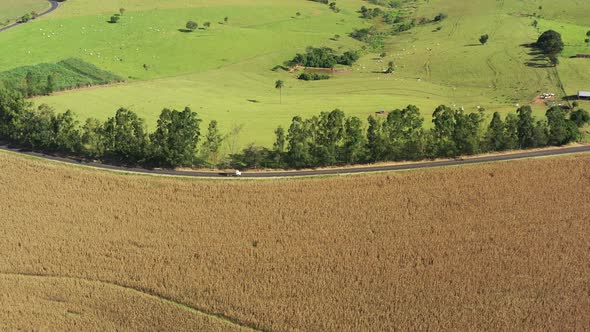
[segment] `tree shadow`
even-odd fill
[[[546,63],[529,61],[524,63],[526,64],[525,65],[532,68],[550,68],[554,66],[549,64],[550,63]]]
[[[527,60],[524,64],[529,67],[534,68],[550,68],[554,67],[548,60],[547,56],[533,43],[529,43],[527,44],[523,44],[519,45],[519,46],[529,50],[525,53],[531,57],[531,58]]]
[[[463,46],[468,47],[482,46],[482,44],[473,43],[471,44],[466,44]]]
[[[570,95],[568,96],[564,96],[562,99],[562,100],[567,101],[575,101],[579,100],[578,96],[576,95]]]
[[[183,28],[179,29],[178,30],[178,31],[184,33],[188,33],[192,32],[192,30]]]

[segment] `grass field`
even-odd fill
[[[226,132],[233,124],[244,124],[241,142],[271,145],[274,127],[287,124],[294,115],[308,116],[336,108],[364,118],[378,110],[403,107],[408,104],[417,104],[427,117],[438,104],[446,104],[473,110],[479,105],[491,111],[514,111],[516,104],[529,104],[539,92],[554,92],[561,96],[575,94],[577,90],[588,89],[586,61],[563,58],[559,69],[526,66],[531,59],[530,50],[520,45],[535,41],[539,33],[532,25],[532,13],[540,14],[539,28],[554,28],[563,33],[568,46],[563,55],[590,50],[583,42],[584,29],[590,30],[581,12],[590,10],[590,5],[571,0],[562,1],[557,5],[549,1],[487,0],[469,3],[458,0],[420,2],[416,16],[430,18],[442,11],[449,15],[448,19],[437,25],[422,26],[387,40],[385,48],[389,56],[381,63],[376,54],[365,54],[352,71],[323,82],[300,82],[291,74],[269,70],[308,46],[330,46],[337,50],[360,49],[362,44],[346,36],[355,28],[370,26],[356,11],[367,3],[360,0],[337,1],[342,12],[334,13],[327,6],[309,1],[290,0],[278,1],[229,0],[105,1],[76,0],[67,2],[55,13],[38,21],[0,35],[0,45],[10,45],[13,51],[0,59],[0,70],[43,62],[56,62],[65,58],[77,57],[129,79],[129,84],[64,93],[37,99],[36,103],[48,103],[61,110],[71,109],[83,117],[93,116],[105,119],[121,106],[128,107],[144,116],[152,128],[162,108],[191,106],[206,120],[216,119]],[[187,33],[178,32],[189,19],[213,22],[211,29]],[[127,10],[119,24],[107,24],[107,20],[121,6]],[[392,75],[379,74],[388,60],[396,61],[396,72]],[[278,78],[286,81],[281,105],[274,83]],[[485,33],[491,35],[487,46],[477,46],[479,36]],[[545,110],[544,105],[535,105],[535,114],[541,116]],[[330,40],[336,34],[343,36],[338,41]],[[227,15],[229,24],[220,24]],[[560,77],[565,90],[560,90]],[[440,25],[442,30],[433,32]]]
[[[13,22],[25,14],[30,13],[33,11],[40,13],[49,8],[49,4],[47,1],[39,0],[2,0],[0,3],[0,23],[4,23],[8,21]]]
[[[590,155],[584,155],[387,174],[291,180],[243,181],[183,180],[157,177],[124,175],[72,167],[0,152],[0,195],[11,198],[0,205],[2,220],[0,247],[0,330],[31,329],[43,326],[53,330],[79,330],[81,326],[98,329],[151,330],[232,330],[237,326],[190,311],[186,306],[224,317],[239,324],[275,331],[492,330],[590,330],[589,238],[590,234]]]

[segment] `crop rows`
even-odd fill
[[[178,322],[179,329],[193,322],[181,308],[153,300],[148,295],[157,295],[251,327],[274,331],[493,330],[590,330],[590,222],[590,155],[521,161],[476,166],[375,175],[275,181],[198,181],[114,174],[59,165],[0,153],[0,195],[5,198],[0,207],[0,273],[40,275],[89,280],[78,283],[0,276],[0,329],[18,326],[28,329],[31,319],[47,319],[47,327],[58,321],[64,329],[75,329],[75,323],[105,317],[115,322],[152,317],[152,329],[166,329],[171,319]],[[30,307],[31,297],[63,296],[61,300]],[[103,282],[143,291],[144,295],[103,287]],[[68,310],[81,313],[80,317],[67,314]]]

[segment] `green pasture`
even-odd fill
[[[0,23],[3,24],[7,22],[7,21],[12,22],[24,15],[33,11],[40,13],[49,8],[49,2],[41,0],[2,0],[0,3]]]
[[[553,27],[564,34],[568,53],[579,48],[580,31],[589,28],[577,11],[590,6],[573,0],[560,1],[559,7],[548,1],[488,0],[469,2],[458,0],[433,0],[419,3],[416,16],[432,18],[441,11],[447,13],[449,18],[440,23],[426,25],[387,39],[385,49],[387,56],[381,60],[378,54],[367,53],[346,73],[338,74],[328,81],[299,82],[294,74],[270,69],[310,46],[330,46],[339,52],[361,48],[363,44],[346,36],[352,29],[370,26],[356,11],[363,5],[372,6],[361,0],[337,0],[342,12],[334,13],[325,5],[305,0],[166,0],[128,0],[114,1],[68,0],[57,12],[14,30],[0,34],[0,45],[10,45],[11,51],[0,56],[0,70],[76,57],[126,78],[127,84],[67,92],[35,99],[35,103],[47,103],[59,110],[71,109],[82,118],[93,116],[104,119],[121,107],[127,107],[141,114],[152,129],[162,107],[182,108],[188,105],[206,120],[217,119],[224,130],[242,124],[241,144],[254,143],[269,145],[273,139],[273,130],[279,125],[287,126],[294,115],[309,116],[336,108],[364,118],[381,109],[389,110],[416,103],[427,118],[438,104],[444,104],[476,111],[478,105],[490,111],[512,112],[517,105],[528,104],[541,92],[554,92],[561,96],[574,94],[585,85],[588,60],[562,58],[557,71],[534,57],[525,45],[535,41],[540,33],[532,25],[531,13],[542,11],[538,29]],[[188,20],[213,23],[210,29],[186,33],[179,31]],[[121,7],[127,9],[119,24],[109,24],[107,19]],[[273,83],[279,79],[285,80],[282,104]],[[381,74],[389,61],[395,61],[395,74]],[[491,35],[487,45],[479,46],[478,37],[483,34]],[[545,105],[534,105],[536,115],[544,115]],[[560,91],[559,76],[566,91]],[[562,14],[563,10],[572,12],[571,16]],[[341,38],[332,40],[337,33]]]

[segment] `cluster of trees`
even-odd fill
[[[299,65],[307,67],[332,68],[337,64],[345,65],[349,66],[355,63],[360,57],[357,51],[347,51],[340,55],[335,54],[333,49],[326,47],[314,48],[316,47],[308,47],[305,54],[298,53],[292,60],[288,61],[287,65],[292,66]]]
[[[370,116],[367,125],[358,117],[348,117],[338,109],[305,119],[296,115],[287,131],[281,127],[275,130],[276,139],[272,149],[251,145],[238,152],[235,140],[221,134],[216,121],[211,121],[203,138],[200,127],[201,121],[196,113],[187,108],[181,111],[165,109],[161,112],[155,131],[148,133],[144,121],[136,113],[124,108],[119,109],[114,116],[105,121],[89,118],[81,125],[71,110],[60,114],[44,104],[34,110],[18,91],[0,88],[0,138],[32,149],[121,163],[171,167],[208,165],[241,168],[269,167],[276,168],[296,168],[352,164],[382,161],[415,160],[514,149],[541,147],[549,145],[563,145],[581,138],[581,128],[590,122],[590,113],[580,109],[568,113],[559,107],[549,108],[544,120],[535,120],[529,106],[522,107],[503,118],[496,112],[488,123],[483,111],[470,113],[440,105],[433,113],[433,127],[429,130],[423,129],[424,120],[418,108],[413,105],[390,112],[386,117]],[[232,145],[229,158],[221,158],[221,146],[225,139]]]
[[[326,166],[385,161],[415,160],[482,153],[482,152],[541,147],[552,145],[558,146],[579,140],[581,136],[580,128],[590,121],[589,113],[580,109],[568,114],[559,107],[548,109],[545,120],[537,120],[533,117],[531,108],[527,106],[519,108],[515,113],[509,113],[504,120],[499,113],[494,113],[490,122],[486,122],[484,111],[469,113],[442,105],[433,112],[433,129],[425,130],[423,126],[424,120],[417,107],[411,105],[401,110],[393,110],[385,118],[370,116],[366,131],[363,121],[356,117],[346,117],[342,111],[336,110],[306,119],[295,117],[287,131],[280,127],[275,131],[276,141],[272,150],[251,146],[233,159],[242,163],[235,166],[248,167],[261,167],[296,168]]]
[[[378,35],[379,35],[379,33],[375,27],[372,27],[368,28],[354,29],[354,31],[349,34],[350,37],[364,42],[370,42],[372,38]]]
[[[363,19],[373,19],[381,16],[383,22],[392,26],[392,30],[394,33],[406,31],[414,27],[419,24],[424,24],[440,22],[448,17],[448,15],[444,13],[439,13],[432,19],[430,19],[423,17],[418,20],[402,16],[402,12],[395,10],[383,10],[380,8],[367,8],[366,6],[362,6],[359,11]],[[364,29],[368,32],[371,29]]]
[[[362,18],[366,19],[370,19],[378,17],[382,15],[383,15],[384,11],[378,7],[374,8],[367,8],[366,6],[362,6],[359,11],[361,15]]]
[[[110,17],[109,23],[110,23],[114,24],[119,22],[121,18],[121,17],[125,12],[126,11],[125,8],[120,8],[119,11],[119,13],[116,13]]]
[[[35,109],[17,91],[0,88],[0,138],[4,139],[28,148],[49,152],[58,152],[73,156],[78,156],[128,164],[140,164],[156,166],[192,166],[202,164],[204,156],[208,156],[219,152],[219,143],[221,139],[217,129],[217,123],[213,120],[204,142],[201,146],[200,120],[196,113],[187,108],[182,111],[165,109],[161,112],[155,132],[148,133],[144,121],[136,113],[124,108],[119,109],[114,116],[103,122],[92,118],[88,119],[81,126],[75,115],[70,111],[59,114],[45,104]]]
[[[194,21],[188,21],[185,26],[187,31],[193,32],[194,31],[198,29],[198,23]],[[211,26],[211,22],[206,22],[202,25],[207,29],[209,29]]]
[[[34,11],[31,12],[26,14],[22,16],[18,19],[18,23],[26,23],[37,18],[38,16],[38,14]]]

